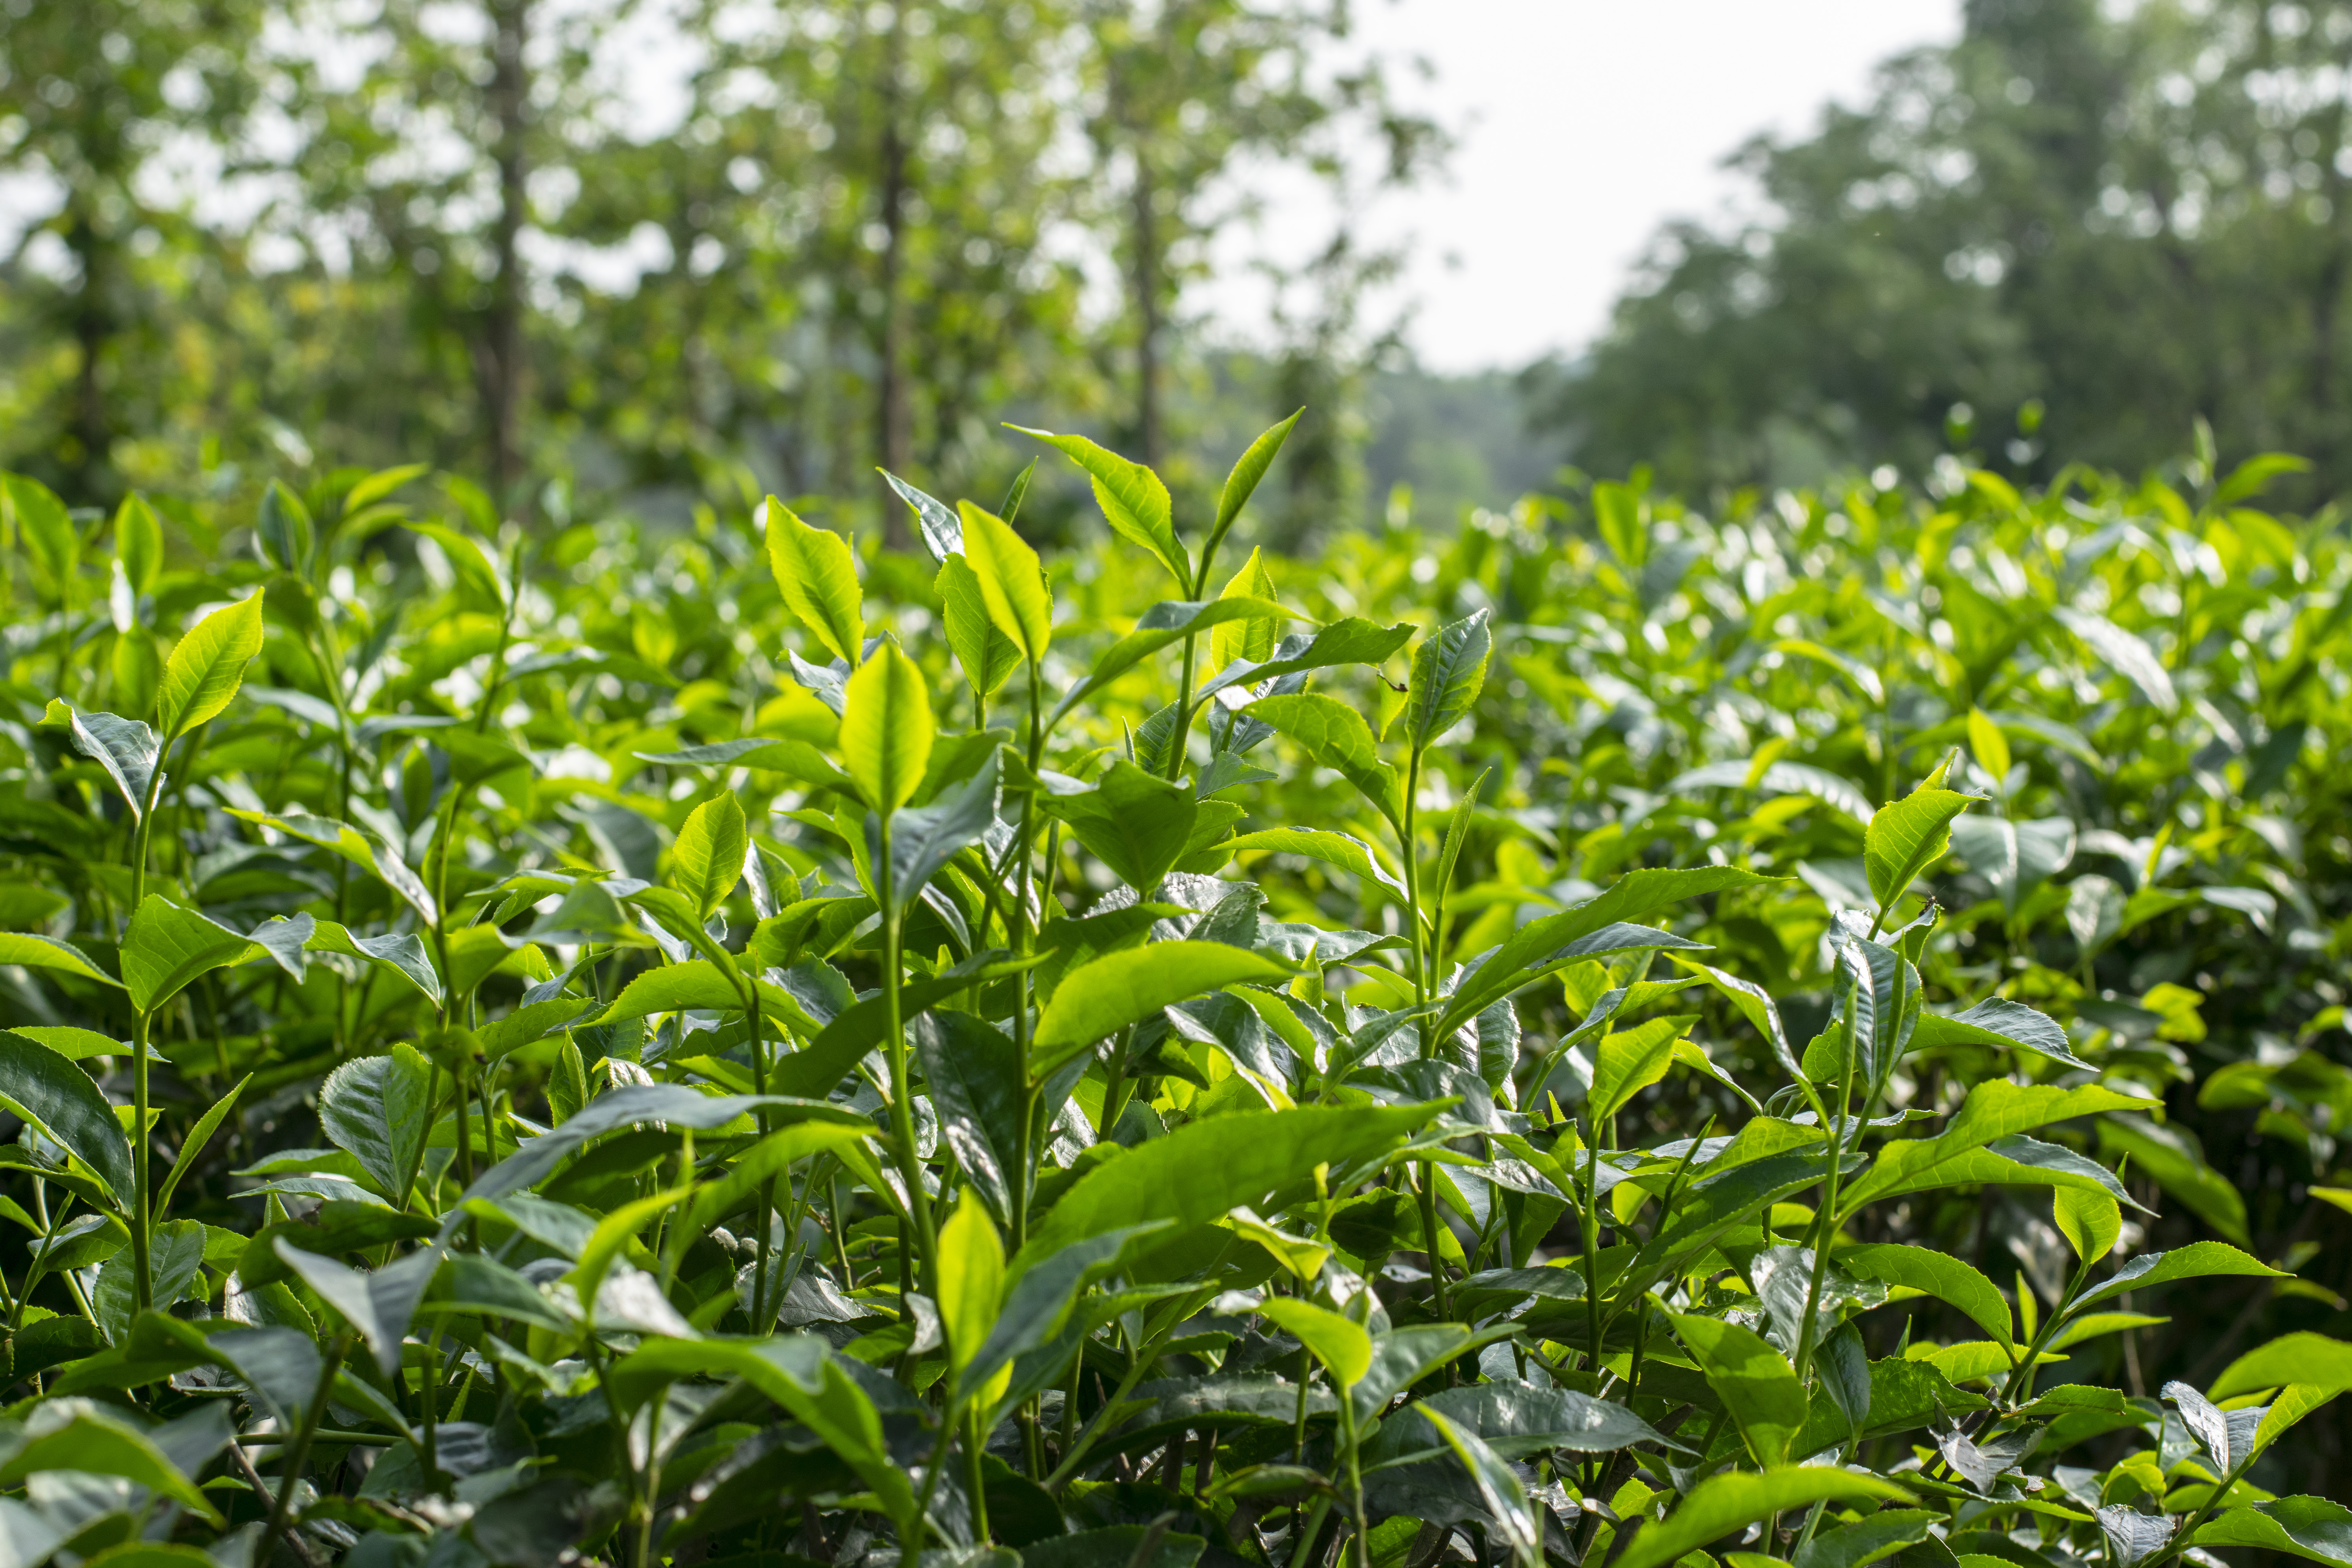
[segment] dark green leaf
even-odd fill
[[[15,1033],[0,1031],[0,1104],[84,1163],[128,1213],[136,1189],[130,1143],[109,1102],[79,1066],[50,1048]]]
[[[388,1054],[349,1061],[331,1074],[320,1091],[320,1122],[327,1139],[357,1160],[384,1195],[402,1201],[419,1164],[436,1106],[434,1067],[422,1054],[405,1044],[394,1046]]]
[[[1416,752],[1424,750],[1466,714],[1483,685],[1492,641],[1488,627],[1489,613],[1483,608],[1426,637],[1414,654],[1405,710],[1406,742]]]
[[[1295,972],[1276,960],[1219,942],[1174,941],[1105,954],[1066,973],[1042,1014],[1034,1038],[1033,1079],[1044,1076],[1072,1054],[1154,1015],[1170,1004],[1241,983],[1287,980]]]

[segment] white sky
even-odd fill
[[[1719,164],[1754,132],[1808,132],[1826,100],[1863,101],[1874,64],[1908,47],[1958,38],[1960,0],[1357,0],[1365,37],[1393,59],[1418,53],[1437,68],[1433,83],[1395,72],[1408,100],[1458,131],[1447,181],[1383,201],[1375,229],[1417,236],[1402,295],[1419,307],[1409,339],[1424,364],[1447,372],[1521,365],[1549,351],[1574,351],[1599,332],[1632,265],[1664,219],[1720,213],[1739,185]],[[1241,286],[1219,286],[1210,312],[1246,337],[1265,307]],[[1279,211],[1255,244],[1286,251]]]

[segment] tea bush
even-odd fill
[[[679,537],[606,524],[505,530],[469,486],[408,468],[270,488],[251,510],[132,497],[109,518],[6,479],[0,1098],[22,1129],[3,1151],[9,1405],[0,1434],[6,1563],[381,1568],[924,1562],[1048,1568],[1524,1563],[2158,1568],[2275,1552],[2352,1565],[2335,1396],[2349,1389],[2341,1047],[2352,566],[2336,518],[2274,519],[2250,504],[2278,459],[2171,486],[2075,473],[2032,497],[1948,463],[1933,489],[1737,500],[1723,522],[1616,483],[1475,518],[1448,542],[1400,526],[1293,564],[1230,542],[1286,423],[1183,525],[1157,477],[1078,437],[1043,436],[1084,471],[1113,542],[1044,562],[1019,529],[1028,472],[993,511],[901,486],[929,561],[866,552],[775,500]]]

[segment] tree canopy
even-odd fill
[[[1349,6],[1334,0],[1022,0],[1003,5],[965,0],[684,0],[674,5],[547,0],[94,0],[89,7],[40,5],[0,29],[0,168],[17,227],[0,240],[0,461],[95,500],[301,461],[375,465],[420,458],[480,475],[509,510],[562,506],[557,480],[674,510],[776,489],[850,500],[903,545],[905,511],[871,471],[878,466],[961,489],[996,419],[1050,409],[1159,458],[1179,378],[1212,374],[1178,357],[1211,242],[1250,211],[1243,171],[1292,165],[1356,194],[1417,176],[1444,142],[1435,126],[1392,103],[1382,60],[1355,39]],[[1294,336],[1308,355],[1360,355],[1356,335],[1330,331],[1384,257],[1344,237],[1360,206],[1342,203],[1342,237],[1308,278]]]
[[[2352,478],[2343,413],[2352,391],[2347,321],[2352,260],[2347,68],[2352,61],[2352,5],[2158,0],[2123,9],[2087,0],[1969,0],[1960,41],[1905,55],[1884,67],[1866,107],[1831,110],[1810,139],[1757,139],[1734,157],[1758,198],[1738,222],[1668,226],[1601,339],[1580,363],[1538,373],[1544,414],[1588,468],[1616,473],[1645,461],[1675,487],[1788,481],[1891,460],[1916,474],[1952,440],[2013,475],[2049,477],[2053,455],[2136,470],[2179,451],[2201,416],[2231,448],[2305,453],[2326,494]]]

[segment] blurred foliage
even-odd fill
[[[1174,483],[1204,485],[1167,412],[1204,373],[1192,353],[1193,300],[1213,241],[1256,217],[1255,184],[1284,169],[1331,192],[1339,232],[1313,266],[1285,277],[1293,389],[1343,395],[1372,346],[1356,326],[1361,294],[1391,263],[1349,236],[1379,189],[1418,179],[1444,148],[1438,128],[1393,102],[1383,61],[1356,40],[1347,0],[1022,0],[1000,6],[966,0],[698,0],[581,5],[551,0],[92,0],[89,5],[16,5],[0,32],[0,163],[14,227],[0,264],[0,460],[110,505],[131,486],[250,496],[261,474],[427,458],[479,473],[503,512],[563,514],[570,491],[627,496],[652,514],[682,520],[694,501],[822,493],[909,542],[875,466],[999,493],[1010,469],[982,473],[995,420],[1051,406],[1166,461]],[[1335,405],[1323,501],[1360,490],[1361,422]]]
[[[2135,472],[2160,462],[2201,416],[2234,454],[2293,449],[2316,464],[2301,498],[2335,496],[2352,477],[2345,414],[2352,394],[2352,132],[2344,85],[2352,5],[2240,0],[2104,6],[2094,0],[1968,0],[1961,41],[1903,56],[1882,68],[1874,98],[1860,110],[1832,107],[1811,138],[1755,141],[1731,161],[1753,184],[1749,216],[1727,226],[1681,222],[1664,230],[1602,339],[1577,363],[1539,371],[1534,394],[1585,468],[1618,473],[1641,461],[1686,494],[1737,483],[1810,483],[1840,468],[1892,462],[1916,479],[1948,438],[2009,477],[2047,479],[2068,459]]]

